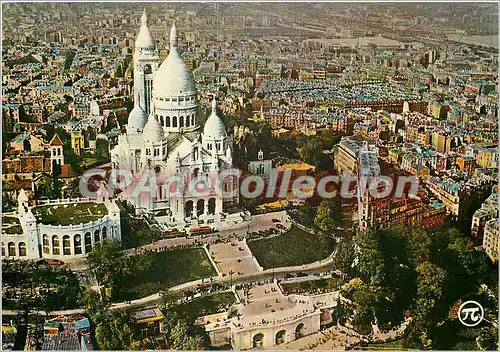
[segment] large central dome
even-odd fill
[[[157,72],[156,72],[153,84],[153,93],[155,98],[169,98],[190,95],[197,92],[193,76],[192,74],[180,56],[177,47],[177,36],[175,22],[171,29],[170,38],[170,53],[160,66]]]

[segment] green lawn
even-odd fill
[[[225,312],[237,301],[233,292],[223,292],[221,293],[216,293],[203,296],[195,299],[186,303],[181,304],[174,307],[172,309],[178,312],[182,316],[192,321],[201,316]]]
[[[3,233],[8,234],[22,234],[23,230],[20,224],[20,222],[18,218],[6,216],[7,217],[2,217]]]
[[[108,214],[107,208],[104,204],[87,202],[89,203],[80,203],[64,204],[40,206],[33,209],[34,215],[42,223],[48,225],[63,225],[63,226],[80,224],[98,220]]]
[[[359,346],[354,349],[361,350],[409,350],[409,348],[407,348],[403,347],[406,337],[404,337],[400,339],[395,341],[384,343],[370,343],[365,345],[367,346]]]
[[[280,286],[285,294],[317,294],[329,292],[336,291],[340,289],[343,283],[341,279],[333,278],[328,278],[324,279],[310,280],[305,281],[284,283],[280,283]]]
[[[119,293],[114,293],[113,301],[121,301],[141,298],[158,292],[172,286],[202,278],[206,278],[217,275],[216,271],[207,256],[204,250],[200,248],[189,248],[187,249],[177,249],[160,252],[152,252],[139,255],[140,257],[144,257],[145,261],[149,262],[145,269],[134,272],[123,280],[127,283]]]
[[[312,234],[299,229],[294,227],[288,232],[275,237],[247,242],[249,247],[261,266],[265,268],[272,268],[301,265],[314,262],[328,257],[332,252],[334,248],[333,239],[328,236]]]
[[[2,224],[6,225],[7,224],[11,224],[20,225],[20,223],[19,219],[15,217],[5,216],[6,217],[2,217]]]
[[[13,226],[5,227],[4,226],[3,232],[7,234],[23,234],[23,230],[21,226],[22,225],[11,225]]]

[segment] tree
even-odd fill
[[[375,310],[377,299],[375,292],[366,284],[362,284],[362,285],[358,287],[353,289],[352,299],[356,306],[355,313],[353,320],[353,324],[358,332],[363,334],[367,334],[371,333],[372,329],[372,325],[375,319]]]
[[[181,294],[173,292],[167,289],[167,290],[161,292],[160,296],[165,310],[168,310],[171,306],[175,305],[180,298],[181,298]]]
[[[365,282],[369,283],[375,287],[381,287],[385,279],[385,264],[377,232],[370,230],[366,231],[361,231],[356,235],[355,242],[360,251],[358,269],[361,279]]]
[[[4,306],[18,311],[16,318],[19,338],[15,341],[15,349],[22,349],[28,332],[28,326],[31,325],[28,343],[35,349],[40,350],[43,342],[43,311],[47,312],[57,309],[72,308],[76,307],[76,300],[81,291],[78,280],[72,272],[64,268],[52,268],[45,263],[38,263],[30,261],[18,261],[4,260],[2,269],[3,298],[2,302]]]
[[[182,350],[203,350],[203,340],[201,336],[191,336],[184,342]]]
[[[99,160],[108,160],[109,158],[109,142],[105,139],[100,138],[96,140],[96,142],[95,157]]]
[[[300,149],[300,154],[303,160],[308,163],[317,167],[319,166],[322,154],[322,149],[320,144],[317,139],[314,137],[307,140],[306,144]]]
[[[110,305],[108,300],[104,296],[102,300],[99,293],[93,290],[89,289],[82,293],[79,299],[79,304],[85,311],[89,316],[96,320],[102,320],[99,318],[105,314]]]
[[[332,206],[332,201],[326,199],[321,201],[321,202],[317,209],[316,215],[314,219],[314,223],[322,232],[327,233],[332,232],[335,228],[336,223],[335,222],[332,209],[333,205]]]
[[[183,346],[187,342],[188,336],[188,326],[186,320],[180,319],[172,329],[169,333],[169,340],[171,349],[184,350]]]
[[[2,210],[4,213],[7,212],[13,211],[15,207],[15,203],[14,201],[8,192],[2,191]]]
[[[427,349],[431,348],[433,343],[432,334],[437,322],[437,318],[435,312],[436,303],[443,297],[443,289],[444,273],[443,269],[432,263],[426,262],[417,266],[418,282],[416,302],[416,308],[414,321],[410,331],[410,340],[418,346]]]
[[[348,239],[343,239],[338,245],[336,253],[333,259],[333,265],[334,269],[340,270],[344,279],[351,277],[353,271],[352,266],[354,262],[355,258],[355,249],[353,241]]]
[[[120,285],[126,285],[126,279],[130,269],[128,258],[121,249],[121,246],[119,242],[114,240],[105,240],[88,255],[87,259],[90,269],[94,271],[100,282],[104,286],[111,289],[112,295],[119,291]]]
[[[116,311],[108,311],[105,315],[101,317],[101,320],[95,322],[95,338],[100,350],[124,350],[128,348],[134,340],[133,332],[130,327],[131,325],[130,318],[125,313]]]

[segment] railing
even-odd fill
[[[98,199],[96,198],[87,197],[83,198],[72,198],[56,199],[42,200],[38,201],[39,205],[61,204],[79,203],[88,202],[94,202]]]

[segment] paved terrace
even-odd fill
[[[275,282],[262,285],[257,285],[249,289],[245,298],[239,297],[247,303],[237,310],[240,317],[238,326],[243,328],[258,325],[272,323],[279,323],[295,319],[314,311],[313,304],[308,300],[298,300],[291,296],[284,296]]]
[[[248,247],[245,240],[237,240],[227,243],[220,243],[210,246],[208,250],[210,255],[214,260],[218,272],[227,275],[243,275],[258,272],[264,270],[260,266]]]

